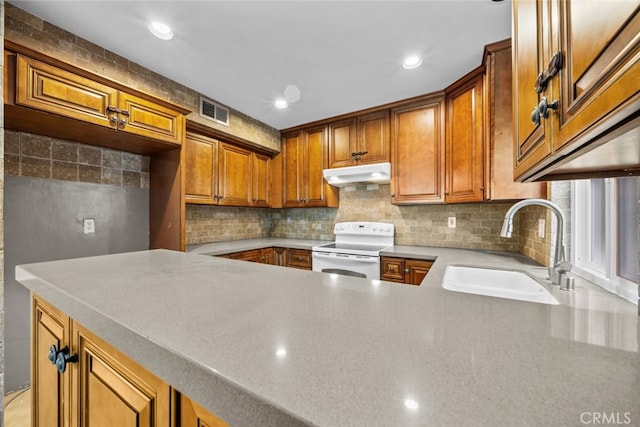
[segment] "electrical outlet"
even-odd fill
[[[544,219],[539,219],[538,224],[538,237],[543,238],[545,237],[546,220]]]
[[[456,217],[448,217],[448,227],[451,228],[456,228]]]
[[[94,234],[95,232],[95,219],[91,218],[87,218],[83,219],[83,228],[84,234]]]

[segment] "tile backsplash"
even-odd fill
[[[336,222],[364,220],[393,223],[396,228],[395,244],[462,248],[522,252],[524,247],[533,247],[526,254],[542,264],[548,263],[548,238],[538,239],[532,231],[527,231],[527,238],[523,238],[523,233],[515,233],[512,239],[501,238],[499,235],[505,213],[513,202],[478,203],[431,205],[399,206],[390,204],[390,185],[380,185],[377,189],[367,190],[361,187],[354,191],[340,189],[340,208],[306,208],[272,209],[230,208],[212,206],[187,205],[186,226],[186,245],[220,241],[267,237],[330,240],[334,238],[333,227]],[[520,223],[527,224],[528,229],[537,231],[537,217],[546,218],[546,212],[526,207],[515,219],[515,230],[520,230]],[[447,224],[450,216],[456,216],[456,228],[449,228]]]

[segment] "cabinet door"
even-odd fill
[[[44,427],[67,426],[69,422],[70,408],[70,372],[59,374],[56,367],[49,359],[50,347],[54,346],[58,350],[68,346],[70,341],[69,331],[71,322],[67,316],[40,300],[34,296],[32,300],[32,376],[31,380],[32,406],[31,414],[33,427]]]
[[[180,405],[179,426],[186,427],[226,427],[229,425],[204,408],[182,394],[180,397]]]
[[[510,40],[506,40],[488,46],[487,50],[488,54],[485,58],[485,100],[484,104],[485,142],[485,158],[488,158],[488,164],[485,164],[485,198],[492,200],[508,200],[530,198],[546,198],[546,183],[542,182],[530,183],[519,183],[514,181],[514,156],[512,96],[512,53]]]
[[[283,166],[283,207],[298,207],[302,206],[303,192],[303,164],[304,157],[303,152],[304,150],[301,133],[283,136],[281,150]]]
[[[287,248],[276,247],[275,249],[274,247],[274,260],[273,264],[275,265],[282,266],[286,266],[287,264]]]
[[[556,150],[586,132],[593,131],[592,136],[603,131],[602,126],[610,128],[633,112],[637,112],[640,104],[640,45],[637,40],[640,29],[640,2],[631,0],[614,2],[600,1],[554,1],[558,10],[552,15],[558,18],[559,33],[554,39],[560,43],[559,49],[565,56],[564,66],[553,82],[560,86],[560,114],[551,113],[558,118],[554,131],[558,132],[553,144]]]
[[[261,253],[259,248],[254,250],[250,250],[228,254],[222,255],[222,257],[232,259],[244,261],[255,262],[261,262]]]
[[[219,205],[238,206],[251,206],[252,202],[252,196],[251,181],[252,173],[251,162],[252,152],[232,145],[220,142],[219,146],[218,163],[218,183]]]
[[[270,207],[271,172],[270,168],[271,163],[271,159],[267,156],[255,153],[252,156],[252,206]]]
[[[444,203],[444,115],[442,97],[437,97],[421,103],[393,109],[391,113],[392,184],[392,204],[403,204]]]
[[[521,0],[513,2],[513,100],[515,155],[515,178],[520,179],[534,166],[542,161],[551,154],[552,145],[548,127],[548,120],[542,118],[537,125],[532,122],[532,111],[538,106],[541,96],[534,90],[538,74],[547,69],[547,62],[550,57],[548,50],[551,36],[550,29],[548,2]],[[554,95],[549,88],[541,95],[551,99]]]
[[[322,127],[305,131],[305,158],[303,172],[304,170],[304,181],[306,190],[303,197],[305,207],[325,207],[329,205],[329,199],[332,194],[336,192],[335,187],[330,187],[326,182],[323,176],[323,170],[328,167],[327,154],[326,127]]]
[[[73,321],[73,347],[77,350],[79,358],[77,365],[77,387],[71,400],[79,406],[72,413],[72,426],[110,427],[114,426],[129,427],[150,427],[170,425],[170,387],[136,363],[77,323]]]
[[[260,263],[272,265],[274,264],[274,248],[264,248],[260,250]]]
[[[428,273],[433,263],[434,262],[428,261],[419,260],[411,259],[407,259],[405,262],[405,283],[413,285],[420,285]]]
[[[453,203],[482,201],[484,197],[484,164],[483,91],[483,77],[479,72],[475,72],[476,76],[469,81],[464,83],[447,94],[447,111],[446,120],[447,124],[446,137],[446,178],[445,199],[446,203]]]
[[[388,110],[377,112],[357,117],[357,152],[367,152],[359,159],[358,164],[367,164],[385,162],[390,162],[389,125],[389,114]]]
[[[117,107],[118,91],[113,88],[75,74],[24,56],[17,55],[16,96],[15,103],[21,105],[103,126],[115,128],[115,122],[111,123],[111,118],[118,119],[114,115],[108,112],[108,107]]]
[[[192,203],[217,204],[217,166],[218,141],[200,135],[192,134],[187,134],[184,147],[185,153],[185,202]]]
[[[329,130],[328,154],[329,158],[329,168],[334,168],[351,166],[356,164],[353,154],[357,151],[356,142],[356,128],[354,118],[348,120],[330,124],[328,128]]]
[[[405,260],[401,258],[381,257],[381,280],[396,282],[400,283],[404,283],[405,279],[405,265],[404,267]]]
[[[141,136],[176,144],[181,144],[184,137],[186,121],[184,115],[171,109],[131,94],[124,92],[119,92],[119,109],[125,113],[119,113],[118,129]]]

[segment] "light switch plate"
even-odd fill
[[[456,217],[448,217],[448,227],[451,228],[456,228]]]
[[[84,218],[83,221],[83,228],[84,234],[94,234],[95,232],[95,219],[93,218]]]

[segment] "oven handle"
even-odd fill
[[[342,260],[354,262],[371,263],[380,263],[380,257],[376,256],[370,256],[347,254],[330,253],[322,252],[312,252],[312,258],[330,258],[334,260]]]

